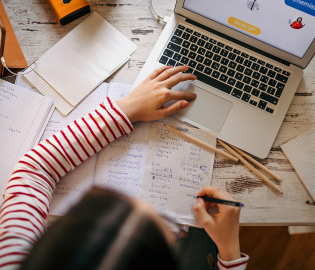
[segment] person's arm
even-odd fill
[[[242,270],[246,269],[247,263],[249,258],[246,254],[241,254],[239,242],[239,219],[241,208],[237,207],[207,202],[198,197],[194,210],[198,219],[208,234],[210,236],[217,246],[219,251],[218,258],[218,266],[220,270],[230,269],[231,270]],[[228,200],[235,201],[228,192],[218,187],[205,187],[198,194],[198,196],[206,196]],[[215,207],[217,208],[214,214],[208,214],[209,209]]]
[[[27,254],[32,246],[41,236],[44,232],[46,225],[49,212],[49,207],[53,192],[60,179],[68,172],[74,169],[81,163],[89,157],[95,154],[112,141],[124,134],[129,134],[133,129],[131,123],[118,106],[108,98],[89,114],[75,121],[59,132],[50,137],[46,140],[41,142],[23,156],[15,167],[5,190],[3,203],[1,208],[0,225],[0,269],[15,269]]]
[[[15,167],[7,185],[0,214],[0,269],[17,269],[34,244],[45,231],[49,211],[49,207],[53,192],[61,177],[72,170],[89,157],[95,154],[108,144],[122,135],[129,134],[133,129],[131,122],[159,119],[188,106],[187,100],[194,99],[195,95],[189,93],[168,90],[181,81],[196,79],[193,74],[174,74],[188,69],[187,65],[175,68],[163,67],[156,70],[134,90],[131,94],[115,103],[108,98],[89,114],[73,122],[59,132],[38,144],[34,148],[24,155]],[[169,107],[162,108],[163,104],[172,99],[180,100]]]

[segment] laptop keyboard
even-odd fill
[[[232,47],[221,42],[185,27],[179,24],[159,60],[160,63],[171,66],[188,65],[189,69],[185,73],[191,73],[197,76],[197,80],[214,87],[221,91],[269,113],[273,113],[291,73],[282,69]]]

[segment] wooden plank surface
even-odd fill
[[[282,182],[273,181],[284,192],[283,196],[277,194],[239,162],[236,165],[228,160],[217,155],[216,159],[212,185],[220,186],[226,189],[238,200],[246,204],[241,215],[241,223],[251,225],[255,224],[274,225],[300,225],[315,224],[315,205],[307,204],[307,200],[312,203],[311,198],[294,171],[292,167],[280,149],[280,145],[310,130],[315,127],[315,63],[314,58],[305,70],[303,78],[297,91],[268,157],[263,160],[256,159],[282,178]],[[151,10],[149,0],[89,0],[92,10],[100,14],[120,31],[134,42],[138,47],[137,51],[131,56],[131,61],[110,78],[106,82],[116,82],[129,84],[133,83],[163,29],[164,23],[158,20]],[[2,0],[28,63],[32,63],[83,20],[83,17],[65,26],[58,25],[57,21],[45,0]],[[175,0],[155,0],[154,2],[157,12],[162,15],[171,15],[174,9]]]

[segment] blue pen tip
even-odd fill
[[[244,204],[241,204],[241,207],[244,207]]]

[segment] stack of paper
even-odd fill
[[[30,150],[38,141],[53,111],[53,100],[39,94],[22,88],[0,79],[0,128],[1,126],[0,139],[1,142],[0,147],[0,162],[1,166],[0,175],[0,194],[3,194],[9,178],[14,167],[24,154]],[[2,195],[0,198],[0,205],[2,201]]]
[[[49,50],[39,59],[39,63],[33,72],[24,75],[41,93],[52,98],[56,107],[63,115],[67,115],[71,111],[92,91],[106,79],[130,59],[130,55],[136,50],[136,46],[103,18],[98,13],[94,12]]]

